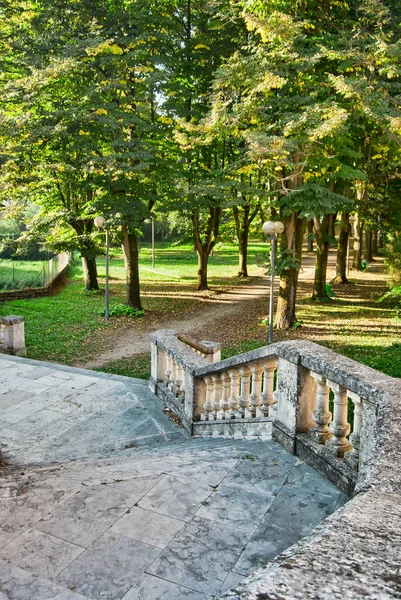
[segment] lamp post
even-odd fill
[[[274,283],[275,265],[276,243],[276,237],[284,231],[285,227],[283,223],[279,221],[275,222],[271,221],[266,221],[263,225],[262,229],[266,236],[271,236],[271,262],[270,285],[270,296],[269,319],[269,343],[273,342],[273,318],[274,306]]]
[[[109,228],[106,226],[105,230],[106,234],[106,279],[105,300],[105,322],[108,322],[109,318]],[[95,225],[99,230],[105,225],[106,219],[102,216],[97,216],[94,220]]]
[[[152,251],[152,268],[155,268],[155,219],[154,215],[151,215],[151,231]]]

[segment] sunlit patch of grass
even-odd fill
[[[104,364],[100,367],[96,367],[94,370],[102,372],[109,373],[141,379],[149,380],[151,371],[150,357],[150,353],[145,353],[134,356],[134,358],[126,358]]]

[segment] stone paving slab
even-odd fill
[[[312,469],[271,441],[213,440],[194,440],[170,421],[143,382],[58,366],[0,357],[0,418],[3,411],[23,405],[22,417],[1,430],[9,464],[0,481],[0,600],[211,600],[235,585],[264,561],[299,540],[347,498]],[[21,403],[15,402],[18,393],[12,382],[25,377],[25,381],[44,382],[42,393],[33,392],[31,398],[21,389]],[[12,402],[1,397],[12,392]],[[50,381],[58,381],[54,388],[47,389]],[[63,393],[63,384],[68,386],[69,396]],[[13,420],[19,413],[9,411]]]

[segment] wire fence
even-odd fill
[[[46,261],[41,262],[37,261],[20,261],[6,260],[0,261],[0,290],[7,291],[22,290],[30,288],[38,288],[45,287],[51,283],[66,267],[69,263],[70,258],[68,253],[62,253]]]

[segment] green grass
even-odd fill
[[[147,380],[149,380],[151,373],[150,355],[147,353],[136,355],[135,360],[129,359],[121,359],[117,361],[112,361],[101,367],[96,367],[94,370],[102,372],[111,373],[124,376]]]
[[[43,262],[39,261],[15,261],[3,259],[0,259],[0,291],[9,290],[18,290],[30,287],[40,287],[44,285],[43,268]]]
[[[150,245],[142,245],[140,251],[140,272],[141,280],[148,283],[157,282],[168,282],[172,284],[195,284],[197,269],[197,255],[191,245],[172,246],[166,243],[157,243],[155,251],[155,268],[152,267],[152,254]],[[227,279],[236,277],[238,270],[238,248],[233,244],[221,244],[217,248],[209,259],[208,267],[209,285],[224,285]],[[125,281],[125,271],[124,260],[120,249],[113,247],[110,251],[110,277],[117,280]],[[249,275],[259,275],[262,271],[256,264],[255,256],[267,251],[267,245],[262,242],[250,242],[249,247]],[[105,258],[100,256],[97,260],[99,277],[105,277]]]
[[[100,296],[90,296],[82,295],[82,282],[71,281],[55,296],[22,300],[0,303],[0,315],[17,314],[25,317],[26,344],[28,349],[28,357],[36,359],[54,361],[72,365],[76,360],[83,360],[91,355],[90,343],[88,337],[93,331],[107,327],[103,320],[99,315],[104,303],[104,298]]]

